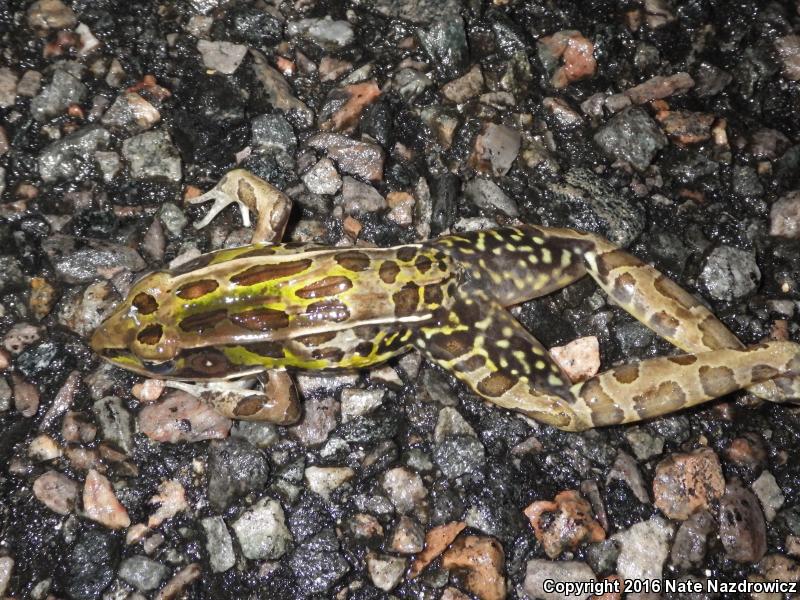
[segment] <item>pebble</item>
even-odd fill
[[[409,579],[414,579],[451,544],[466,526],[464,522],[451,522],[433,528],[427,532],[425,539],[424,550],[418,554],[413,563],[408,575]]]
[[[551,35],[540,38],[537,43],[538,55],[544,67],[551,75],[550,83],[554,88],[559,89],[566,87],[573,82],[594,76],[597,65],[594,56],[594,44],[577,30],[563,30]]]
[[[154,600],[173,600],[182,596],[186,588],[194,581],[200,577],[202,573],[201,566],[197,563],[192,563],[179,570],[164,586],[154,597]]]
[[[704,61],[700,63],[694,76],[695,84],[693,93],[700,97],[712,97],[717,95],[721,92],[731,83],[733,76],[728,72],[710,63]]]
[[[66,515],[72,512],[76,506],[79,489],[79,484],[65,475],[53,470],[48,470],[34,481],[32,488],[35,497],[52,511],[62,515]]]
[[[637,462],[633,457],[623,451],[619,451],[614,463],[609,471],[606,480],[607,484],[615,480],[619,480],[625,482],[639,502],[646,504],[650,504],[650,498]]]
[[[165,130],[155,130],[142,133],[124,140],[122,146],[122,156],[129,163],[131,178],[138,180],[163,180],[174,183],[179,183],[182,178],[182,165],[180,156],[170,137],[169,133]]]
[[[443,442],[447,437],[459,435],[471,436],[477,438],[477,435],[473,429],[455,408],[451,407],[443,407],[439,412],[438,418],[434,432],[434,440],[437,444]]]
[[[158,506],[157,510],[148,518],[147,525],[151,529],[157,527],[167,520],[188,509],[185,490],[179,481],[175,480],[164,480],[159,486],[157,494],[150,498],[149,503]]]
[[[516,129],[503,125],[499,125],[492,123],[486,123],[475,140],[473,152],[470,158],[470,166],[481,173],[498,177],[506,175],[515,161],[521,146],[521,135]]]
[[[341,415],[342,423],[346,423],[357,417],[367,414],[382,405],[386,391],[379,389],[372,389],[366,390],[354,388],[347,388],[342,390],[340,398],[341,406]]]
[[[18,78],[16,74],[9,67],[0,67],[0,108],[7,108],[12,106],[15,104],[17,92]]]
[[[310,169],[301,178],[307,189],[314,194],[331,195],[335,194],[342,186],[342,180],[332,161],[328,158],[322,158]]]
[[[0,597],[5,596],[13,572],[13,568],[15,563],[13,558],[9,556],[0,557]]]
[[[83,506],[86,517],[97,522],[106,527],[113,529],[128,528],[131,523],[127,511],[118,500],[108,479],[94,469],[90,469],[87,474],[83,491]]]
[[[575,128],[581,126],[584,121],[580,114],[576,111],[565,101],[560,98],[546,97],[542,101],[542,106],[552,117],[554,121],[560,128],[569,129]],[[513,106],[513,98],[509,104]]]
[[[30,102],[31,113],[35,120],[42,122],[62,114],[72,105],[82,103],[88,95],[88,89],[78,78],[69,72],[59,69],[54,72],[51,82],[44,87]]]
[[[57,298],[56,290],[44,277],[32,277],[30,280],[31,292],[30,290],[29,306],[34,317],[38,320],[42,320],[50,313]]]
[[[475,177],[467,182],[464,186],[464,197],[469,201],[479,208],[490,211],[497,210],[509,217],[515,217],[519,216],[519,210],[515,201],[507,196],[499,186],[491,180],[480,177]]]
[[[17,85],[17,96],[30,98],[35,97],[38,93],[41,87],[42,74],[40,72],[32,70],[28,70],[24,72]]]
[[[290,428],[290,432],[305,446],[314,446],[324,443],[330,433],[337,425],[337,414],[339,410],[339,403],[331,397],[325,397],[320,399],[308,398],[304,403],[302,420],[296,425]]]
[[[584,381],[598,373],[600,365],[599,339],[595,336],[586,336],[574,340],[563,346],[556,346],[549,349],[550,354],[555,361],[567,375],[573,383]]]
[[[528,517],[537,539],[543,545],[545,552],[552,560],[566,550],[574,550],[584,542],[595,543],[605,540],[605,532],[602,526],[593,518],[591,506],[575,489],[558,492],[553,501],[536,501],[525,508],[523,512]]]
[[[599,128],[594,137],[595,141],[605,153],[615,159],[627,161],[636,168],[640,170],[646,169],[654,159],[659,150],[667,145],[667,139],[655,123],[644,110],[637,108],[628,108],[612,117],[607,124]]]
[[[138,414],[137,422],[140,431],[154,441],[167,443],[192,442],[227,437],[231,427],[231,421],[218,413],[206,404],[193,396],[182,391],[171,393],[160,402],[143,407]]]
[[[87,158],[92,156],[99,150],[105,150],[111,142],[111,134],[105,129],[97,125],[87,125],[46,146],[37,159],[39,174],[43,181],[50,183],[61,180],[82,181],[89,179],[92,174],[93,166],[93,160]]]
[[[720,245],[713,249],[705,258],[700,275],[699,280],[709,295],[715,300],[729,302],[747,296],[756,290],[761,279],[761,272],[758,266],[753,252],[724,245]]]
[[[109,128],[123,131],[130,135],[139,133],[149,130],[159,122],[161,118],[159,111],[149,102],[136,93],[132,92],[125,92],[116,97],[114,102],[101,119],[101,123]]]
[[[228,507],[233,500],[250,492],[256,492],[265,486],[269,477],[269,462],[264,452],[242,439],[238,438],[230,438],[213,442],[210,448],[208,468],[208,489],[209,503],[214,510],[220,511]]]
[[[156,589],[169,574],[169,569],[164,565],[145,556],[137,555],[124,559],[120,565],[118,573],[119,577],[139,591],[143,592]]]
[[[503,572],[505,567],[505,558],[502,545],[495,539],[487,536],[466,535],[456,539],[449,549],[442,555],[442,567],[449,570],[458,569],[465,570],[467,574],[464,583],[468,591],[476,596],[481,600],[504,600],[506,596],[506,585]]]
[[[759,506],[759,502],[755,495],[737,482],[730,482],[726,488],[726,492],[720,501],[719,510],[719,536],[728,558],[734,561],[744,563],[753,563],[759,561],[764,555],[767,549],[766,526],[763,514]]]
[[[389,555],[376,553],[371,551],[367,554],[366,561],[368,573],[374,586],[384,591],[388,592],[395,588],[401,580],[405,571],[407,563],[406,559]]]
[[[244,556],[249,559],[263,560],[268,559],[273,560],[281,557],[286,553],[292,540],[292,536],[286,525],[284,513],[279,501],[268,498],[263,498],[232,523],[232,528],[236,536]]]
[[[389,550],[396,553],[407,555],[419,553],[424,549],[425,533],[422,527],[416,520],[411,517],[403,514],[399,519],[391,535],[389,543]]]
[[[98,599],[111,582],[115,574],[114,570],[119,560],[118,538],[103,530],[96,528],[83,530],[79,533],[76,541],[69,554],[65,559],[66,573],[65,589],[67,597],[79,600],[93,600]]]
[[[624,580],[632,579],[645,580],[661,579],[665,562],[669,554],[670,544],[674,531],[674,527],[661,517],[655,516],[649,520],[636,523],[627,529],[616,534],[610,538],[619,544],[620,552],[617,563],[617,574]],[[642,594],[630,594],[626,597],[633,599],[646,597]]]
[[[212,516],[201,519],[200,523],[205,533],[206,540],[205,547],[209,557],[209,561],[212,571],[216,573],[224,572],[232,568],[235,564],[236,558],[230,534],[224,520],[221,516]]]
[[[2,343],[3,348],[13,355],[18,355],[27,347],[37,342],[40,338],[40,328],[25,322],[16,324],[10,328],[3,338]]]
[[[309,489],[313,492],[319,495],[327,501],[330,501],[330,497],[332,492],[354,477],[355,473],[350,467],[322,467],[312,466],[305,469],[305,481]]]
[[[800,239],[800,190],[794,190],[785,194],[772,204],[770,211],[770,235],[795,239]]]
[[[381,524],[376,517],[367,513],[357,513],[350,519],[349,526],[350,532],[354,535],[356,539],[363,540],[378,540],[383,538],[384,532]]]
[[[422,47],[430,59],[431,63],[442,77],[446,79],[452,79],[462,74],[468,65],[469,53],[463,19],[459,15],[449,19],[441,21],[435,21],[427,27],[417,29],[416,35]]]
[[[401,68],[393,75],[392,82],[392,88],[407,102],[411,102],[427,89],[433,86],[433,82],[428,75],[414,68]]]
[[[381,96],[381,91],[375,80],[357,83],[333,90],[328,96],[320,115],[320,130],[349,133],[355,130],[359,123],[362,113],[367,106],[375,102]],[[332,108],[326,110],[327,106]]]
[[[596,576],[590,567],[584,562],[571,560],[565,561],[554,561],[537,559],[527,561],[524,585],[524,590],[530,599],[553,600],[573,600],[577,598],[585,599],[589,597],[588,593],[582,596],[568,595],[555,591],[545,591],[545,582],[592,582],[596,580]],[[552,589],[552,585],[548,585],[548,589]]]
[[[425,499],[428,493],[419,474],[405,467],[396,467],[386,471],[381,480],[381,484],[398,513],[403,514],[415,510]]]
[[[708,448],[700,448],[690,453],[671,454],[656,466],[653,484],[653,491],[656,507],[671,519],[684,520],[698,510],[707,509],[721,497],[725,490],[725,480],[719,460],[714,451]]]
[[[359,177],[368,181],[381,181],[383,177],[383,169],[385,158],[385,154],[382,148],[374,143],[358,141],[337,133],[321,133],[311,137],[307,143],[312,148],[326,151],[328,157],[334,161],[342,172]]]
[[[334,50],[346,47],[354,41],[354,32],[349,22],[342,20],[334,20],[329,17],[324,18],[306,19],[288,22],[286,32],[291,37],[303,36],[314,41],[322,47],[329,50]]]
[[[15,409],[24,417],[28,418],[33,416],[37,413],[39,405],[40,397],[37,387],[29,383],[16,373],[11,373],[14,404]]]
[[[244,59],[247,52],[247,46],[226,41],[211,41],[200,39],[197,43],[197,48],[202,57],[203,63],[206,68],[227,75],[233,74],[238,68]]]
[[[107,396],[95,402],[92,408],[104,440],[117,444],[124,452],[130,452],[133,445],[133,422],[132,417],[119,398],[114,396]]]
[[[671,551],[671,561],[678,569],[685,570],[701,566],[705,558],[708,538],[716,528],[716,523],[712,514],[706,510],[700,510],[692,515],[679,526]]]
[[[251,128],[251,145],[262,151],[272,153],[279,151],[293,154],[297,146],[297,139],[293,127],[282,113],[274,113],[256,116],[252,121]]]
[[[654,100],[666,98],[675,95],[683,94],[694,87],[694,81],[688,73],[684,72],[680,72],[670,76],[655,76],[643,83],[626,90],[623,94],[634,104],[644,104]]]
[[[76,25],[77,21],[76,17],[72,9],[59,0],[37,0],[28,7],[26,17],[28,26],[36,31],[41,35],[45,35],[48,30],[71,29]]]
[[[337,80],[337,79],[353,70],[353,64],[348,61],[326,55],[320,61],[318,70],[320,79],[323,83]]]
[[[441,470],[443,475],[449,479],[454,479],[460,476],[480,470],[486,462],[485,449],[479,440],[472,436],[467,435],[449,436],[434,447],[433,456],[434,461]]]
[[[783,505],[785,501],[785,497],[774,476],[770,471],[764,470],[758,478],[751,484],[751,488],[761,503],[765,518],[769,522],[773,521],[778,511]]]
[[[480,66],[476,64],[464,75],[449,82],[442,86],[441,92],[444,97],[451,102],[457,104],[461,104],[466,102],[482,93],[484,86],[484,78]]]
[[[783,73],[786,78],[792,81],[800,81],[800,35],[795,34],[791,34],[779,38],[775,40],[775,46],[779,58],[783,65]]]
[[[346,214],[358,214],[374,212],[386,208],[387,204],[383,196],[372,186],[361,182],[349,176],[342,177],[342,203]]]
[[[293,95],[289,84],[281,73],[269,65],[265,56],[258,51],[250,50],[253,61],[252,67],[257,79],[262,86],[269,102],[276,109],[285,112],[295,112],[308,126],[313,122],[314,114],[307,105]]]
[[[39,434],[30,443],[28,449],[28,456],[35,462],[46,462],[62,456],[62,450],[58,443],[51,437],[45,434]]]
[[[684,145],[695,144],[707,141],[711,136],[711,128],[715,120],[715,116],[711,114],[680,110],[673,110],[669,111],[659,111],[656,115],[656,119],[661,125],[665,133],[671,138]]]
[[[350,566],[340,551],[334,530],[330,528],[325,528],[300,544],[289,560],[289,565],[297,579],[299,587],[307,594],[325,594],[340,579],[350,570]]]

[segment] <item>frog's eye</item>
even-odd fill
[[[152,324],[143,328],[137,335],[137,341],[141,344],[150,346],[154,346],[159,343],[163,336],[163,329],[161,325],[157,324]]]
[[[155,298],[151,295],[144,292],[140,292],[133,298],[132,305],[138,310],[140,314],[146,315],[155,312],[158,308],[158,304]]]

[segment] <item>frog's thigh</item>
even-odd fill
[[[744,349],[721,349],[695,354],[656,358],[624,365],[608,370],[572,387],[576,401],[590,413],[593,425],[598,426],[633,422],[666,414],[695,405],[782,375],[793,377],[800,375],[800,345],[792,342],[772,342]]]
[[[543,346],[508,313],[495,299],[480,291],[475,290],[468,292],[457,291],[450,313],[437,325],[420,327],[413,342],[429,359],[451,372],[486,400],[503,407],[525,413],[536,419],[564,429],[584,429],[593,425],[587,414],[576,414],[568,379]]]
[[[195,228],[201,228],[209,224],[212,219],[229,205],[235,203],[240,209],[244,226],[250,226],[250,212],[257,214],[257,220],[251,243],[276,242],[282,238],[291,210],[291,200],[279,190],[264,180],[243,169],[236,169],[229,172],[210,191],[188,201],[193,204],[214,200],[214,203],[201,221],[195,223]]]
[[[588,272],[612,300],[646,326],[685,352],[698,353],[721,349],[741,349],[745,346],[727,327],[689,293],[661,272],[602,238],[591,236],[595,249],[585,253]],[[748,391],[762,398],[778,402],[800,397],[800,378],[779,377],[750,387]]]
[[[292,377],[284,370],[273,369],[265,372],[265,382],[257,389],[249,389],[240,381],[211,382],[192,384],[170,380],[167,385],[187,392],[206,402],[221,414],[232,419],[262,421],[283,425],[293,424],[298,421],[301,413],[299,399]]]

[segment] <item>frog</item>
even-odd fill
[[[522,223],[485,230],[453,233],[434,239],[384,248],[360,246],[334,247],[298,242],[281,243],[291,210],[291,200],[275,186],[242,168],[224,174],[216,186],[189,202],[214,204],[194,227],[203,228],[229,205],[237,205],[248,228],[251,212],[257,219],[251,244],[207,253],[174,268],[150,272],[132,285],[127,296],[93,333],[90,344],[98,355],[112,364],[193,394],[230,418],[290,425],[301,417],[300,399],[290,376],[293,371],[359,370],[381,364],[405,352],[416,350],[490,403],[568,432],[652,420],[741,390],[777,403],[800,403],[800,344],[784,339],[746,346],[698,299],[659,270],[596,233]],[[579,382],[572,382],[544,345],[509,312],[509,308],[564,288],[587,276],[591,277],[611,301],[676,348],[675,353],[616,365]]]

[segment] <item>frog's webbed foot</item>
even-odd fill
[[[249,213],[253,212],[258,216],[252,240],[253,243],[279,241],[285,229],[291,209],[291,200],[279,190],[264,180],[243,169],[236,169],[225,174],[215,187],[200,196],[190,199],[189,203],[196,204],[214,200],[213,204],[201,221],[195,223],[194,227],[198,229],[206,226],[223,210],[230,204],[237,204],[241,212],[243,224],[248,228],[251,223]]]
[[[206,402],[221,414],[232,419],[260,421],[265,421],[281,425],[288,425],[298,422],[301,413],[299,398],[292,379],[286,371],[278,370],[270,370],[265,373],[266,382],[262,382],[261,389],[249,389],[257,380],[247,379],[234,381],[208,382],[200,384],[190,384],[178,381],[167,381],[166,385],[186,392]]]

